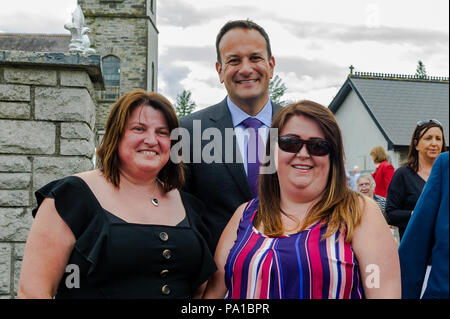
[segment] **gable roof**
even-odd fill
[[[363,76],[349,76],[344,84],[328,107],[335,114],[351,90],[354,91],[387,141],[389,149],[396,146],[409,146],[412,133],[418,121],[430,119],[437,119],[443,124],[445,140],[447,145],[449,140],[449,85],[448,78],[439,78],[439,80],[421,79],[409,79],[397,77]]]
[[[26,34],[4,33],[0,33],[0,50],[14,50],[23,51],[46,52],[50,52],[65,53],[69,51],[69,44],[71,40],[71,34]]]

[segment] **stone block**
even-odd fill
[[[11,285],[10,281],[11,275],[11,244],[5,243],[0,243],[0,294],[9,294]]]
[[[84,71],[68,70],[63,70],[61,71],[60,72],[60,82],[61,86],[82,87],[84,87],[91,91],[92,89],[93,91],[93,85],[88,74]]]
[[[14,120],[0,120],[0,149],[2,153],[40,154],[53,154],[55,151],[55,139],[56,129],[55,124],[52,123]]]
[[[30,172],[31,170],[31,163],[29,159],[25,156],[5,155],[0,155],[0,172]]]
[[[61,126],[61,137],[68,139],[82,139],[86,140],[91,141],[93,140],[94,134],[90,127],[85,123],[73,123],[69,122],[67,123],[62,123]]]
[[[24,253],[25,245],[26,244],[16,243],[14,245],[14,276],[13,274],[14,282],[14,296],[17,296],[18,289],[19,285],[20,275],[23,257]]]
[[[77,155],[81,156],[92,157],[95,147],[93,143],[85,140],[79,139],[61,139],[60,142],[60,151],[61,155]]]
[[[55,70],[36,69],[22,68],[8,68],[8,67],[4,69],[4,79],[6,83],[19,83],[23,84],[44,85],[56,86],[57,82],[57,75]]]
[[[6,207],[17,206],[27,207],[30,203],[29,198],[29,191],[27,190],[0,190],[0,206]]]
[[[26,119],[30,118],[30,106],[28,103],[10,102],[0,102],[0,118],[22,119]]]
[[[29,102],[30,100],[30,87],[26,85],[8,84],[0,84],[0,100],[3,101],[25,101]]]
[[[40,87],[36,87],[35,92],[35,118],[39,120],[45,120],[69,122],[87,122],[92,128],[95,121],[95,105],[89,93],[86,89],[78,88],[62,88]]]
[[[30,174],[28,173],[0,173],[0,189],[26,189],[29,187],[30,183]]]
[[[93,162],[89,159],[85,157],[36,157],[34,160],[34,165],[33,186],[34,190],[39,189],[39,188],[56,179],[58,179],[75,174],[81,172],[91,170],[93,169]]]
[[[20,208],[0,208],[0,241],[20,241],[25,242],[26,240],[33,221],[31,210]]]

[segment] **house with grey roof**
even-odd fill
[[[351,72],[342,87],[329,105],[329,109],[334,113],[342,132],[346,161],[346,167],[350,171],[353,166],[357,165],[363,170],[374,170],[375,166],[369,154],[372,147],[379,145],[384,147],[393,166],[397,168],[406,161],[412,134],[418,122],[423,120],[436,119],[442,123],[444,128],[444,136],[448,147],[449,140],[449,78],[433,77],[420,78],[416,76],[371,73],[353,72],[351,67]]]

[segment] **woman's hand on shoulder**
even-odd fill
[[[361,218],[361,222],[355,229],[352,241],[352,247],[358,261],[366,298],[401,298],[401,283],[400,268],[398,252],[398,246],[392,233],[381,212],[380,208],[374,200],[365,196],[360,196]]]
[[[218,269],[209,280],[203,298],[212,299],[222,299],[225,297],[227,290],[224,279],[225,274],[224,269],[228,255],[237,237],[237,230],[243,213],[247,204],[246,202],[238,207],[222,233],[215,252],[214,260]]]

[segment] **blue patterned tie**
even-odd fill
[[[247,174],[249,183],[253,196],[257,196],[258,192],[258,182],[260,162],[264,151],[264,143],[262,139],[258,134],[258,130],[262,123],[261,121],[255,118],[250,117],[245,120],[241,123],[248,129],[249,135],[249,139],[247,145]]]

